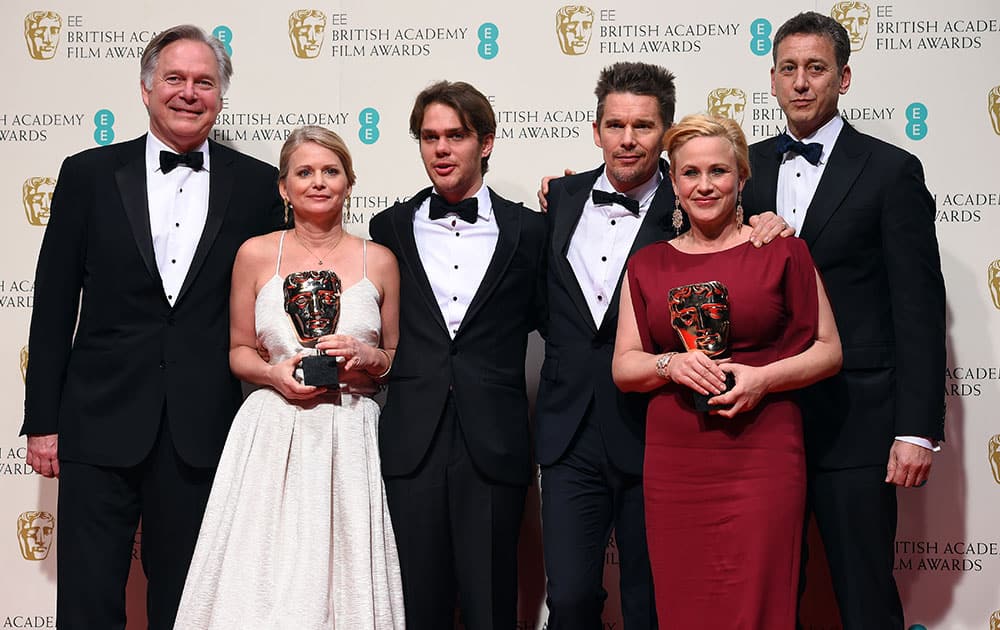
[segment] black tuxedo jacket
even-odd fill
[[[831,301],[843,347],[843,372],[802,392],[807,450],[811,465],[827,468],[885,465],[894,435],[911,435],[943,440],[945,351],[945,294],[934,224],[935,204],[925,185],[922,166],[916,157],[888,143],[860,133],[845,122],[807,213],[799,236],[807,242]],[[749,148],[753,176],[743,190],[743,201],[748,213],[775,209],[779,160],[773,137]]]
[[[30,360],[27,372],[23,434],[59,433],[59,458],[98,465],[131,466],[141,461],[155,442],[161,417],[166,417],[178,453],[189,465],[215,467],[241,395],[239,384],[229,371],[229,286],[236,249],[248,238],[276,229],[282,220],[274,167],[210,141],[210,194],[206,223],[188,273],[173,307],[167,301],[155,261],[147,202],[145,136],[128,142],[88,150],[66,159],[61,168],[37,264],[34,301],[29,340]]]
[[[599,422],[607,451],[613,463],[624,472],[641,475],[642,469],[647,396],[639,394],[622,394],[612,381],[611,368],[618,318],[621,276],[603,321],[596,326],[567,256],[570,241],[595,182],[604,169],[603,165],[595,170],[550,181],[547,218],[549,229],[547,286],[549,313],[544,358],[536,408],[536,450],[539,464],[552,465],[562,456],[576,432],[589,407],[593,406],[593,417]],[[655,241],[673,237],[671,219],[674,197],[665,162],[661,161],[662,181],[645,216],[630,250],[630,254]]]
[[[450,392],[454,400],[470,457],[483,474],[496,482],[527,485],[531,478],[529,424],[525,377],[526,338],[544,316],[544,255],[545,229],[543,216],[490,192],[494,214],[499,230],[498,242],[484,277],[455,336],[452,340],[421,262],[414,239],[413,215],[430,193],[430,188],[374,216],[369,226],[373,240],[389,248],[399,260],[401,286],[400,337],[389,380],[387,401],[381,416],[379,436],[383,472],[388,476],[405,476],[417,469],[430,445]]]

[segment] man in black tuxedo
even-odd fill
[[[516,623],[517,581],[517,542],[527,486],[533,481],[524,368],[527,337],[544,316],[544,265],[545,225],[543,216],[502,198],[483,183],[494,141],[495,115],[487,99],[470,84],[444,81],[432,85],[418,95],[410,119],[410,132],[418,141],[424,167],[434,186],[376,215],[369,224],[372,239],[392,250],[400,265],[401,293],[400,338],[390,376],[387,402],[381,417],[379,437],[383,472],[400,557],[408,629],[439,630],[453,626],[456,591],[466,629],[510,630]]]
[[[850,89],[849,35],[834,19],[809,11],[789,19],[775,34],[772,90],[787,118],[787,133],[750,147],[753,176],[743,190],[743,206],[752,212],[775,210],[808,244],[832,303],[843,346],[843,372],[802,392],[808,468],[808,504],[816,518],[824,542],[844,628],[903,628],[903,613],[893,574],[897,486],[918,486],[927,480],[936,443],[944,438],[945,296],[934,224],[934,202],[925,185],[920,160],[905,151],[857,131],[838,115],[838,99]]]
[[[142,563],[148,580],[147,613],[150,629],[171,629],[217,462],[242,392],[228,365],[228,296],[234,253],[245,239],[279,227],[282,211],[273,167],[207,140],[233,68],[222,44],[194,26],[177,26],[159,33],[148,45],[141,60],[141,94],[148,111],[150,133],[129,142],[88,150],[66,159],[62,165],[37,265],[22,434],[28,435],[27,463],[44,476],[59,476],[58,521],[57,614],[61,630],[125,628],[125,593],[134,535],[141,516],[143,525]]]
[[[646,397],[622,394],[611,379],[611,363],[617,326],[620,283],[628,256],[649,243],[674,236],[669,222],[675,201],[664,161],[660,160],[663,135],[672,123],[675,105],[674,75],[652,64],[622,62],[603,69],[597,84],[597,121],[593,124],[595,144],[603,150],[604,164],[594,170],[549,181],[546,202],[550,239],[547,249],[549,320],[536,412],[536,451],[541,466],[543,543],[547,581],[548,627],[554,630],[587,630],[603,628],[601,614],[607,594],[602,586],[605,551],[613,525],[620,562],[621,605],[625,629],[649,629],[657,626],[645,533],[642,482]]]

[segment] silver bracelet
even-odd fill
[[[657,375],[666,381],[671,381],[668,371],[668,366],[671,360],[678,352],[669,352],[659,356],[656,362],[655,369]]]

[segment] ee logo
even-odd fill
[[[228,55],[232,56],[233,52],[230,41],[231,43],[233,36],[232,30],[227,26],[223,25],[219,25],[212,31],[212,35],[218,39],[223,45]]]
[[[926,120],[928,113],[927,107],[923,103],[915,102],[909,105],[906,109],[906,116],[907,120],[906,131],[907,136],[912,140],[918,141],[926,137],[928,130]]]
[[[499,51],[497,42],[499,30],[495,24],[488,22],[481,24],[478,30],[479,44],[477,49],[480,57],[486,60],[490,60],[496,57]]]
[[[750,43],[750,49],[752,53],[758,56],[765,56],[771,52],[772,44],[770,37],[772,30],[772,26],[770,22],[763,18],[758,18],[751,23],[750,28],[750,32],[752,36]]]
[[[359,138],[362,143],[369,145],[374,144],[379,138],[380,133],[378,127],[380,116],[377,110],[371,107],[362,109],[358,117],[360,125],[359,132]]]
[[[95,124],[94,139],[97,144],[103,146],[111,144],[114,140],[115,135],[113,127],[115,120],[114,113],[107,109],[101,109],[96,112],[93,119]]]

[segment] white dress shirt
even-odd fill
[[[414,236],[418,253],[450,335],[454,338],[473,298],[482,282],[495,250],[499,235],[499,229],[492,212],[492,202],[485,181],[475,196],[478,201],[478,218],[475,224],[467,223],[452,213],[440,219],[431,220],[429,216],[430,195],[415,212],[413,223]]]
[[[647,181],[629,191],[626,196],[638,201],[640,205],[638,217],[619,204],[594,205],[591,195],[587,197],[581,216],[571,237],[567,253],[567,258],[586,300],[596,327],[600,327],[615,291],[619,285],[624,267],[633,243],[652,200],[662,179],[662,175],[658,169],[656,173]],[[605,174],[602,172],[591,189],[617,193]]]
[[[818,165],[811,165],[805,158],[791,151],[786,153],[779,167],[777,189],[777,212],[795,231],[796,235],[800,234],[808,206],[811,202],[835,144],[844,125],[842,118],[837,115],[807,138],[796,138],[791,132],[785,131],[791,137],[804,143],[819,142],[824,145]],[[896,440],[918,445],[936,451],[940,450],[939,446],[925,438],[913,436],[896,436]]]
[[[165,174],[160,169],[159,155],[161,150],[174,152],[151,133],[147,134],[146,149],[146,166],[147,196],[151,231],[155,256],[165,296],[173,307],[189,269],[204,227],[208,211],[210,158],[207,139],[197,150],[203,152],[204,158],[202,170],[196,172],[186,166],[180,166]]]
[[[844,123],[838,114],[807,138],[796,138],[791,132],[786,131],[792,138],[806,143],[819,142],[823,147],[818,165],[812,165],[803,157],[791,151],[785,154],[779,167],[777,189],[777,212],[795,231],[796,235],[800,234],[807,210],[811,202],[830,156]]]

